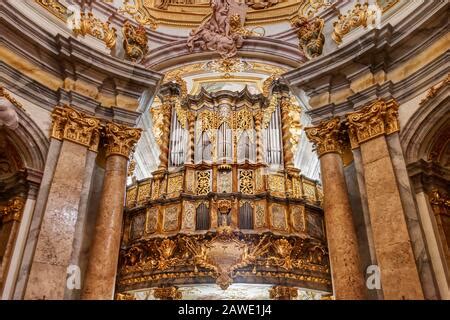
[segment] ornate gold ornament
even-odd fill
[[[94,16],[92,12],[84,13],[82,11],[80,19],[79,24],[75,25],[72,31],[75,36],[83,36],[90,35],[104,42],[109,49],[115,48],[117,36],[115,28],[110,26],[110,21],[103,22],[99,19]]]
[[[243,36],[243,37],[254,36],[264,36],[265,34],[265,30],[261,27],[257,27],[250,29],[245,28],[243,24],[242,25],[241,17],[237,14],[235,14],[230,16],[230,29],[231,33],[237,34]],[[258,29],[263,31],[261,32],[257,32]]]
[[[26,200],[21,197],[13,197],[15,198],[9,200],[5,208],[3,208],[0,212],[0,217],[2,218],[2,222],[5,223],[12,221],[20,222],[22,218],[23,211],[25,206],[25,201]]]
[[[150,199],[151,185],[151,184],[149,181],[148,183],[140,184],[138,189],[137,204],[140,205],[144,204],[144,203]]]
[[[353,9],[348,11],[347,15],[342,15],[341,13],[338,17],[338,20],[333,23],[334,29],[332,36],[333,39],[336,43],[341,44],[344,36],[354,29],[361,26],[367,28],[369,24],[374,24],[376,19],[376,12],[372,10],[369,10],[369,6],[368,1],[362,5],[358,1],[355,5]]]
[[[123,39],[123,46],[126,54],[129,59],[134,62],[138,62],[142,60],[148,52],[148,39],[147,34],[145,29],[141,24],[136,27],[130,22],[126,21],[122,27]]]
[[[130,208],[135,206],[136,202],[137,190],[137,186],[133,186],[127,190],[126,197],[126,207]]]
[[[305,128],[305,132],[308,138],[314,145],[314,147],[319,157],[327,153],[341,153],[341,149],[342,149],[340,136],[341,130],[341,123],[339,118],[334,118],[330,120],[323,121],[318,125],[314,127],[309,127]]]
[[[115,297],[115,300],[136,300],[135,296],[133,294],[127,293],[117,293]]]
[[[311,238],[289,237],[282,237],[271,234],[260,235],[256,234],[245,234],[229,230],[223,232],[189,236],[179,234],[169,238],[151,238],[136,242],[121,251],[119,270],[119,285],[126,285],[157,281],[168,284],[177,278],[192,278],[202,282],[201,278],[214,279],[225,290],[237,276],[274,278],[279,277],[318,283],[330,284],[328,254],[324,243]]]
[[[176,176],[170,176],[168,179],[168,181],[167,194],[173,196],[178,196],[179,192],[182,191],[183,187],[183,175],[178,175]]]
[[[211,172],[209,171],[197,171],[196,176],[196,194],[199,195],[204,195],[208,194],[211,190]]]
[[[268,186],[270,191],[275,193],[281,196],[284,194],[285,190],[285,180],[284,176],[280,175],[273,174],[268,176]]]
[[[128,158],[133,150],[135,145],[139,140],[141,135],[142,129],[138,128],[133,128],[118,124],[114,123],[107,123],[105,128],[106,148],[106,156],[115,155],[120,155]]]
[[[399,131],[398,112],[399,105],[393,99],[386,102],[383,100],[378,100],[356,112],[347,115],[347,119],[348,123],[350,140],[353,148],[357,148],[359,144],[381,135],[388,134],[388,135]]]
[[[273,286],[269,291],[269,293],[270,299],[279,300],[291,300],[298,297],[298,290],[297,288],[282,286]]]
[[[310,59],[318,57],[322,54],[325,41],[325,37],[323,33],[324,24],[324,20],[316,17],[308,19],[308,18],[301,16],[294,19],[291,23],[292,27],[298,28],[297,35],[299,42],[299,46],[303,53]]]
[[[316,188],[314,184],[303,182],[303,185],[304,195],[306,199],[312,201],[312,202],[316,201]]]
[[[450,197],[447,195],[443,193],[436,188],[433,188],[429,196],[429,200],[433,211],[435,215],[443,215],[450,216]]]
[[[243,193],[244,194],[252,194],[255,192],[254,191],[253,170],[240,170],[239,173],[239,191]]]
[[[202,66],[202,69],[213,72],[224,73],[224,78],[229,78],[231,73],[242,72],[248,71],[253,69],[253,65],[250,63],[239,58],[224,58],[210,61],[206,63]]]
[[[35,0],[35,2],[42,6],[52,14],[59,18],[60,20],[65,21],[67,20],[68,16],[68,9],[57,0]]]
[[[77,111],[67,106],[62,107],[56,107],[52,114],[53,123],[52,124],[52,132],[51,137],[60,140],[64,139],[89,147],[92,151],[97,151],[100,137],[100,120]]]
[[[119,13],[124,13],[128,14],[134,18],[138,24],[148,26],[153,29],[156,29],[157,25],[156,21],[149,13],[146,7],[147,1],[137,0],[125,0],[123,6],[119,9]],[[130,2],[131,1],[134,3],[130,4]]]
[[[153,293],[155,298],[157,299],[164,300],[178,300],[182,299],[182,294],[178,289],[178,288],[173,286],[171,287],[167,287],[155,288]]]

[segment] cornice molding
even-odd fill
[[[308,85],[318,80],[326,74],[336,74],[341,70],[353,64],[361,65],[365,59],[372,64],[379,64],[386,70],[392,68],[414,54],[432,41],[432,37],[427,37],[423,39],[422,44],[413,49],[407,54],[391,60],[387,59],[389,54],[402,45],[408,39],[414,36],[415,32],[428,23],[432,23],[440,17],[442,19],[444,12],[448,10],[448,2],[434,1],[425,1],[420,7],[395,26],[388,24],[379,29],[374,29],[367,32],[357,39],[341,47],[329,54],[307,62],[297,69],[286,73],[284,77],[289,83],[291,87],[308,89]],[[434,34],[438,33],[442,34],[444,28],[439,28]]]
[[[306,111],[311,118],[313,123],[317,123],[330,116],[344,116],[344,114],[357,110],[371,101],[381,98],[386,99],[395,98],[400,105],[410,100],[419,94],[429,89],[431,83],[440,81],[448,75],[448,62],[449,50],[447,52],[409,76],[398,82],[387,81],[380,85],[376,84],[359,92],[349,96],[343,103],[331,103],[318,108],[313,109]]]

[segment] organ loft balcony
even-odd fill
[[[122,242],[117,285],[119,295],[130,295],[150,290],[174,292],[185,286],[206,285],[225,292],[234,286],[257,285],[275,287],[300,288],[325,294],[331,292],[331,282],[322,206],[322,191],[319,183],[302,175],[293,163],[294,145],[292,130],[298,123],[289,92],[283,85],[274,83],[267,94],[251,94],[246,87],[242,92],[220,91],[212,93],[202,90],[196,95],[183,94],[178,85],[171,83],[160,89],[161,105],[153,110],[153,130],[161,150],[159,167],[149,179],[133,182],[127,189]]]

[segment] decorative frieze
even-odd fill
[[[123,156],[128,158],[135,145],[140,138],[142,130],[138,128],[131,128],[126,126],[113,123],[107,123],[105,128],[106,148],[106,156],[117,155]]]
[[[51,13],[63,21],[66,21],[68,16],[68,9],[57,0],[34,0]]]
[[[93,151],[97,151],[100,137],[100,120],[94,117],[89,116],[81,112],[75,110],[67,106],[62,107],[56,107],[52,114],[53,121],[52,128],[52,132],[51,137],[60,140],[65,139],[82,145],[88,147]]]
[[[318,126],[305,128],[305,132],[308,138],[314,145],[314,147],[319,157],[320,157],[327,153],[340,153],[342,148],[341,143],[340,135],[341,123],[339,118],[334,118],[330,120],[322,121]]]
[[[349,135],[352,148],[357,148],[359,144],[384,134],[388,135],[399,131],[398,112],[399,105],[397,104],[395,100],[390,100],[386,102],[383,100],[379,100],[361,109],[361,110],[347,115],[347,118],[349,130]]]

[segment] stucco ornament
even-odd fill
[[[13,105],[8,99],[4,97],[0,97],[0,128],[4,126],[9,129],[13,130],[17,129],[19,125],[19,121],[17,113],[14,106]]]
[[[216,51],[223,58],[231,58],[237,54],[237,49],[241,47],[243,43],[243,36],[232,31],[230,24],[230,18],[234,15],[239,15],[242,21],[245,21],[246,6],[238,4],[232,0],[211,0],[212,14],[195,30],[191,32],[187,42],[187,46],[191,52],[194,50],[195,46],[199,46],[202,51]]]

